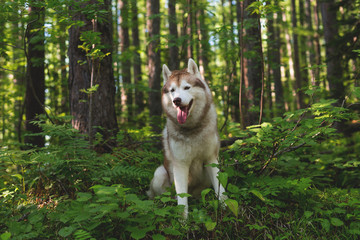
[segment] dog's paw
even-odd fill
[[[228,198],[228,196],[223,194],[221,195],[220,195],[219,199],[222,209],[226,209],[226,205],[227,206],[225,202]]]

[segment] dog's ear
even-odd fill
[[[188,66],[187,71],[191,74],[195,74],[199,73],[199,70],[197,65],[193,59],[191,58],[189,58],[188,62]]]
[[[171,75],[171,72],[167,66],[167,65],[164,64],[163,67],[163,71],[162,71],[164,83],[165,84],[168,79]]]

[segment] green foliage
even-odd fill
[[[245,131],[234,130],[233,134],[240,138],[227,150],[221,152],[222,170],[218,178],[226,188],[228,199],[221,205],[210,187],[202,191],[200,200],[190,198],[189,218],[185,223],[182,219],[183,206],[177,206],[173,189],[154,200],[147,200],[145,193],[154,170],[162,160],[162,153],[153,145],[157,138],[153,138],[147,129],[121,132],[118,137],[119,146],[111,154],[99,155],[92,150],[87,140],[67,124],[68,118],[57,119],[58,125],[39,122],[51,144],[42,149],[24,151],[2,148],[0,157],[1,163],[0,193],[1,197],[0,213],[1,239],[36,239],[43,238],[92,239],[165,239],[169,238],[182,239],[190,235],[199,238],[221,237],[225,234],[232,238],[295,238],[299,239],[318,238],[334,239],[339,236],[349,239],[359,238],[360,212],[360,194],[359,189],[360,175],[358,171],[359,134],[355,134],[350,138],[343,138],[334,128],[334,124],[355,117],[343,108],[334,106],[331,100],[322,100],[306,109],[286,113],[283,118],[275,118],[273,122],[250,127]]]

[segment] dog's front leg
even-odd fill
[[[176,192],[177,194],[188,193],[188,186],[189,170],[189,166],[180,164],[175,164],[173,174],[174,172],[174,179]],[[186,196],[182,197],[178,195],[177,197],[178,203],[178,205],[183,205],[185,206],[184,213],[184,217],[186,220],[188,213],[188,197]]]
[[[218,197],[220,201],[224,202],[227,198],[226,194],[225,196],[224,194],[225,190],[223,186],[220,183],[217,177],[218,175],[219,170],[217,167],[207,166],[206,165],[206,170],[213,186],[214,190]],[[215,158],[215,160],[211,161],[210,165],[211,164],[213,163],[218,164],[218,162]]]

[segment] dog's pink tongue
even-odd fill
[[[186,121],[188,113],[187,112],[187,108],[185,107],[178,107],[177,120],[179,123],[180,124],[184,124]]]

